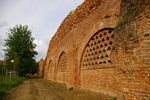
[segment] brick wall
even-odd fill
[[[150,44],[150,4],[149,0],[85,0],[81,5],[76,8],[76,10],[71,11],[67,17],[65,18],[50,42],[45,62],[45,68],[44,77],[53,81],[64,83],[69,87],[73,87],[88,90],[99,92],[113,96],[117,96],[118,100],[149,100],[150,98]]]
[[[42,58],[41,60],[40,58],[38,71],[38,76],[43,77],[44,75],[44,59]]]
[[[150,67],[149,69],[150,63],[150,54],[149,50],[150,36],[150,27],[149,23],[150,15],[150,4],[149,0],[132,0],[130,1],[126,0],[128,1],[123,1],[121,4],[121,9],[119,17],[118,16],[119,20],[118,24],[115,29],[115,35],[114,33],[115,39],[115,46],[114,44],[115,50],[114,56],[115,54],[116,59],[113,60],[119,65],[117,65],[118,75],[117,74],[118,89],[117,91],[119,100],[150,100],[150,76],[149,78],[150,71]]]
[[[53,62],[50,60],[48,64],[46,74],[47,72],[47,79],[54,81],[54,71]]]

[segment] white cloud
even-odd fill
[[[3,48],[2,44],[4,44],[4,40],[6,37],[6,33],[8,28],[13,27],[17,24],[28,25],[30,30],[32,30],[32,35],[35,39],[36,37],[35,43],[39,46],[35,49],[38,51],[37,59],[39,59],[45,57],[47,52],[49,42],[51,38],[55,33],[57,29],[63,20],[68,14],[71,10],[73,10],[85,0],[0,0],[0,52],[2,52],[1,49]],[[1,55],[0,58],[1,59],[2,59]]]
[[[38,40],[36,39],[35,38],[34,43],[38,46],[34,49],[39,53],[37,56],[37,61],[41,60],[39,59],[41,58],[45,58],[48,46],[48,43],[49,39]]]
[[[9,25],[8,24],[6,21],[2,21],[0,24],[0,27],[4,27]]]

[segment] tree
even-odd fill
[[[0,76],[1,76],[5,75],[6,69],[5,70],[5,65],[1,63],[0,64]]]
[[[11,70],[14,69],[19,72],[20,77],[21,76],[26,74],[29,73],[35,63],[35,55],[37,55],[37,54],[36,50],[35,52],[36,44],[33,43],[34,39],[35,38],[31,37],[31,32],[32,34],[31,30],[29,30],[27,25],[24,26],[20,25],[16,25],[15,27],[11,28],[9,28],[7,33],[8,37],[8,38],[5,39],[5,44],[3,45],[7,48],[5,50],[4,48],[5,54],[5,59],[7,63],[5,63],[9,66],[13,66],[11,68],[9,67]],[[11,62],[12,58],[14,60],[13,65]]]

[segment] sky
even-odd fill
[[[4,56],[4,51],[2,50],[6,47],[2,46],[4,45],[4,39],[8,38],[6,32],[8,32],[8,29],[20,24],[23,25],[28,25],[29,28],[32,32],[32,37],[36,38],[35,39],[34,42],[37,46],[35,50],[39,53],[38,54],[36,57],[36,61],[38,61],[42,58],[45,58],[47,53],[49,43],[52,37],[55,33],[63,20],[68,15],[71,10],[75,10],[79,5],[83,3],[84,0],[0,0],[0,60],[3,60]]]

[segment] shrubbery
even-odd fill
[[[14,87],[22,83],[26,78],[22,77],[12,77],[11,80],[9,78],[1,77],[0,78],[0,100],[1,100],[3,96],[6,92],[8,90],[9,90]]]

